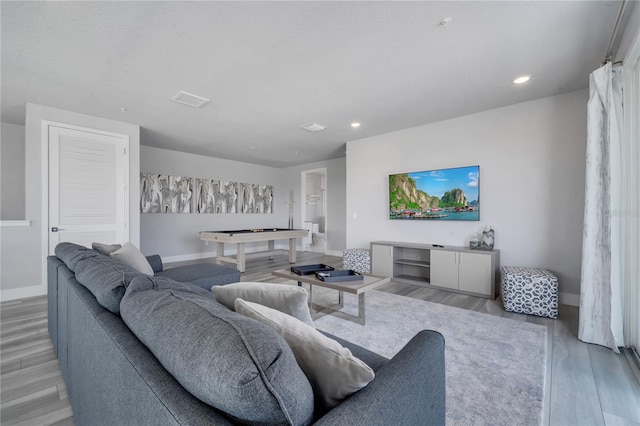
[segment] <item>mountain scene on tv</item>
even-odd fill
[[[389,211],[390,219],[407,220],[455,220],[478,221],[480,208],[479,195],[479,166],[464,167],[389,175]]]

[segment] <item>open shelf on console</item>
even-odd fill
[[[430,283],[430,279],[429,276],[419,276],[407,274],[402,274],[394,276],[394,280],[411,284],[426,283],[426,284]]]
[[[394,260],[394,263],[405,265],[409,265],[427,268],[431,267],[430,266],[430,262],[426,261],[419,260],[405,259],[398,259]]]

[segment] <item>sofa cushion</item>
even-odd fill
[[[126,288],[133,279],[143,274],[130,266],[120,262],[113,258],[96,253],[95,257],[86,258],[78,262],[76,268],[76,279],[94,295],[100,305],[112,312],[118,314],[120,313],[120,304]]]
[[[123,246],[120,244],[105,244],[101,243],[93,242],[91,246],[92,249],[100,253],[105,255],[109,255],[113,252],[121,248]]]
[[[201,263],[197,264],[169,268],[156,274],[157,275],[169,278],[181,282],[189,282],[194,284],[209,291],[211,290],[212,286],[233,283],[240,281],[240,273],[237,269],[211,263]]]
[[[267,307],[240,299],[236,299],[235,306],[237,312],[264,323],[273,328],[282,335],[291,348],[298,363],[307,376],[317,396],[326,407],[334,407],[351,394],[361,389],[374,379],[375,373],[367,364],[352,355],[350,351],[335,341],[322,334],[314,328],[291,316]]]
[[[153,269],[145,257],[134,244],[128,242],[120,248],[110,253],[110,256],[125,264],[126,264],[147,275],[154,275]]]
[[[129,285],[135,284],[135,291],[160,290],[174,290],[197,294],[213,300],[217,301],[216,297],[213,293],[193,284],[189,282],[178,282],[169,278],[156,276],[152,277],[145,275],[139,275],[133,279]]]
[[[194,396],[243,423],[264,424],[309,424],[313,417],[313,391],[286,342],[272,328],[234,312],[212,299],[188,290],[183,283],[177,283],[152,277],[141,277],[135,279],[128,288],[121,304],[121,316],[132,331],[151,351],[164,367]]]
[[[70,270],[75,272],[76,268],[78,262],[86,258],[98,256],[99,253],[86,247],[76,244],[68,242],[64,242],[58,244],[55,248],[55,255],[62,261],[63,261]]]
[[[313,327],[313,322],[308,305],[308,293],[305,288],[292,285],[256,282],[241,282],[220,286],[215,286],[210,289],[216,296],[218,301],[231,309],[235,310],[234,303],[237,298],[256,303],[272,308],[292,316]]]

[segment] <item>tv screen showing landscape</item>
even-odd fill
[[[389,218],[395,220],[450,220],[479,221],[480,204],[479,199],[479,165],[464,167],[395,174],[389,176]]]

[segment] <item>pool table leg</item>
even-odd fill
[[[270,252],[274,252],[275,250],[275,240],[269,240],[268,243],[268,251]],[[271,260],[275,259],[274,258],[271,254],[268,259]]]
[[[245,272],[245,244],[244,242],[240,242],[238,243],[237,244],[237,267],[240,272]]]
[[[289,241],[289,262],[291,263],[295,263],[296,261],[296,238],[290,238]]]
[[[217,242],[216,245],[216,264],[221,265],[223,264],[222,260],[219,259],[224,256],[224,243],[222,242]]]

